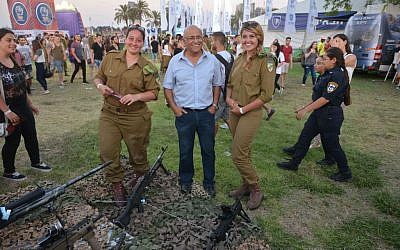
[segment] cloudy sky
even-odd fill
[[[115,25],[117,24],[113,21],[114,17],[115,9],[121,4],[125,4],[129,1],[125,0],[68,0],[68,2],[72,3],[81,13],[84,25],[87,26],[94,25],[92,26],[107,25]],[[0,26],[10,26],[10,22],[7,7],[7,0],[0,0]],[[150,9],[159,11],[160,7],[160,0],[147,0],[148,4],[149,2]],[[273,6],[279,8],[286,5],[287,0],[272,0]],[[207,5],[210,9],[214,0],[203,0],[206,7]],[[262,5],[266,0],[251,0],[251,2],[254,2],[258,5]],[[241,0],[229,0],[233,6],[241,2]],[[184,2],[194,6],[194,0],[184,0]],[[55,0],[55,4],[61,4],[62,0]]]

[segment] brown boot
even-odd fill
[[[234,190],[229,193],[229,197],[230,197],[234,198],[239,199],[244,196],[248,196],[250,193],[250,187],[248,183],[244,181],[243,181],[241,185],[241,186]]]
[[[129,181],[128,185],[131,191],[135,186],[140,177],[144,175],[143,173],[135,172],[134,172],[132,176],[132,179]]]
[[[126,192],[122,182],[115,182],[117,183],[112,183],[113,187],[114,199],[115,202],[118,207],[121,207],[126,205],[126,198],[125,194]]]
[[[250,197],[248,202],[247,203],[247,208],[251,210],[257,209],[260,206],[263,199],[263,195],[260,187],[258,183],[250,185]]]

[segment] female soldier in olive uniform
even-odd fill
[[[238,56],[233,66],[227,88],[227,96],[226,101],[231,109],[230,119],[233,138],[232,151],[232,158],[242,177],[243,181],[240,187],[229,194],[232,197],[240,198],[244,195],[251,195],[247,205],[248,209],[255,209],[259,207],[262,201],[263,197],[259,184],[259,180],[255,168],[251,165],[250,147],[253,139],[261,122],[263,115],[262,106],[266,103],[272,100],[272,96],[274,89],[275,67],[275,62],[273,56],[269,54],[267,55],[262,54],[262,48],[264,35],[261,26],[256,22],[245,22],[241,31],[243,53]]]
[[[348,165],[346,156],[340,145],[339,140],[340,129],[344,119],[343,112],[341,105],[344,101],[346,91],[349,86],[349,82],[342,51],[336,47],[331,47],[324,56],[324,62],[327,72],[322,76],[321,81],[314,86],[312,98],[313,102],[301,109],[296,111],[296,118],[299,120],[303,118],[307,112],[313,112],[306,122],[295,147],[296,149],[290,161],[278,163],[278,167],[288,170],[297,170],[300,163],[308,151],[311,140],[319,133],[321,134],[321,139],[327,154],[331,155],[337,163],[339,170],[336,174],[332,175],[330,178],[336,181],[345,181],[351,179],[352,175]]]
[[[124,205],[125,197],[125,190],[122,183],[124,176],[124,171],[120,164],[121,139],[123,139],[128,149],[130,162],[134,169],[134,176],[130,184],[132,187],[136,183],[137,179],[148,170],[147,149],[151,124],[150,118],[152,114],[148,108],[146,102],[157,99],[159,88],[159,84],[156,78],[157,72],[156,68],[140,54],[142,48],[144,43],[145,35],[144,29],[139,26],[133,26],[128,29],[125,43],[126,49],[122,51],[109,52],[104,59],[96,76],[94,82],[99,91],[104,97],[104,102],[100,118],[99,132],[100,154],[102,160],[107,161],[112,160],[113,162],[111,166],[107,168],[106,175],[107,179],[113,184],[114,198],[118,206]]]

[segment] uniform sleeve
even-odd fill
[[[328,83],[327,83],[323,93],[322,96],[323,97],[331,102],[336,99],[341,98],[343,97],[346,90],[348,84],[347,84],[343,74],[343,72],[339,71],[340,72],[335,72],[328,80],[327,78]]]
[[[149,73],[144,75],[144,80],[146,91],[150,91],[151,90],[154,94],[157,100],[160,87],[158,79],[157,81],[158,72],[156,67],[150,63],[146,66],[150,67]]]
[[[164,78],[163,84],[163,88],[169,89],[173,89],[173,88],[175,84],[175,79],[173,71],[175,66],[175,60],[172,59],[169,64],[165,75]]]
[[[212,84],[213,87],[223,86],[224,85],[223,68],[222,64],[216,59],[213,59],[214,65],[214,72]]]
[[[106,55],[102,62],[98,71],[95,77],[96,78],[102,80],[105,85],[107,82],[107,77],[105,73],[106,71],[107,65],[108,65],[111,58],[111,54],[107,54],[109,55]]]
[[[266,59],[262,60],[261,65],[260,73],[261,83],[260,94],[259,99],[266,103],[272,100],[273,91],[275,86],[274,87],[274,82],[276,69],[274,61],[272,57],[267,57]]]

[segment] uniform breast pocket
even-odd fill
[[[115,84],[117,84],[119,76],[118,72],[114,71],[113,71],[106,72],[107,81],[107,85],[111,86]]]
[[[135,75],[129,74],[127,75],[123,75],[123,80],[124,84],[126,82],[129,89],[133,89],[144,90],[144,83],[142,75]]]
[[[257,84],[257,82],[259,82],[260,75],[259,73],[249,72],[248,71],[247,76],[244,80],[245,80],[246,85],[251,85],[253,86]]]

